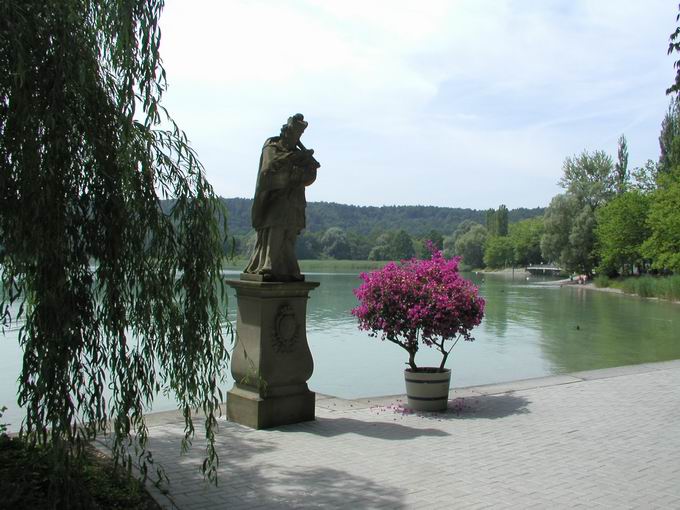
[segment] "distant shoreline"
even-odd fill
[[[644,296],[634,293],[626,292],[622,289],[613,287],[597,287],[593,281],[586,284],[581,285],[568,281],[561,284],[562,285],[567,285],[588,290],[618,294],[633,297],[640,299],[666,302],[680,305],[680,300],[675,300],[662,297],[652,296]]]
[[[352,260],[320,259],[303,259],[298,261],[302,273],[334,271],[347,272],[356,272],[358,273],[365,271],[380,269],[390,261]],[[230,260],[226,259],[223,263],[223,269],[230,270],[242,270],[248,265],[248,260],[244,259],[236,259]]]
[[[491,274],[507,276],[515,276],[530,277],[531,275],[525,268],[520,267],[516,268],[508,268],[492,270],[487,269],[477,270],[472,271],[479,274]]]

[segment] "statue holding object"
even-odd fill
[[[267,139],[262,149],[252,210],[252,224],[257,233],[257,241],[249,262],[241,279],[248,280],[277,282],[296,281],[303,281],[304,277],[300,272],[295,250],[296,237],[305,226],[305,187],[310,185],[315,181],[319,164],[313,156],[314,150],[307,150],[299,140],[308,124],[299,113],[290,117],[281,129],[280,135]]]

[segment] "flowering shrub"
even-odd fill
[[[371,336],[379,336],[400,346],[408,352],[410,369],[416,370],[415,356],[421,343],[441,352],[442,358],[439,370],[443,369],[450,351],[461,337],[472,342],[471,330],[480,323],[483,317],[485,302],[478,294],[478,288],[458,273],[459,257],[447,260],[432,243],[428,243],[431,259],[422,260],[415,258],[403,261],[399,264],[389,263],[381,269],[360,275],[363,282],[354,292],[360,303],[351,313],[359,320],[359,329],[369,331]]]

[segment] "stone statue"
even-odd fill
[[[282,126],[280,135],[267,139],[262,149],[252,210],[252,224],[257,233],[257,241],[249,263],[244,272],[243,279],[252,280],[281,282],[286,281],[301,281],[305,278],[300,272],[295,251],[295,245],[298,234],[305,226],[305,187],[310,185],[315,181],[319,164],[313,156],[314,150],[307,150],[299,140],[308,124],[304,119],[303,115],[298,113],[289,118],[286,124]]]

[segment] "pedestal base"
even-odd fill
[[[274,397],[261,397],[256,392],[234,386],[228,393],[227,404],[227,420],[234,422],[256,429],[264,429],[306,421],[311,421],[315,419],[315,393],[308,390],[304,393]]]
[[[227,419],[257,429],[267,428],[299,422],[313,420],[315,409],[315,394],[308,389],[307,382],[313,373],[313,361],[306,337],[306,307],[309,291],[318,286],[318,282],[269,282],[263,281],[229,280],[228,284],[236,290],[238,312],[237,316],[236,343],[231,360],[231,370],[235,383],[227,395]]]

